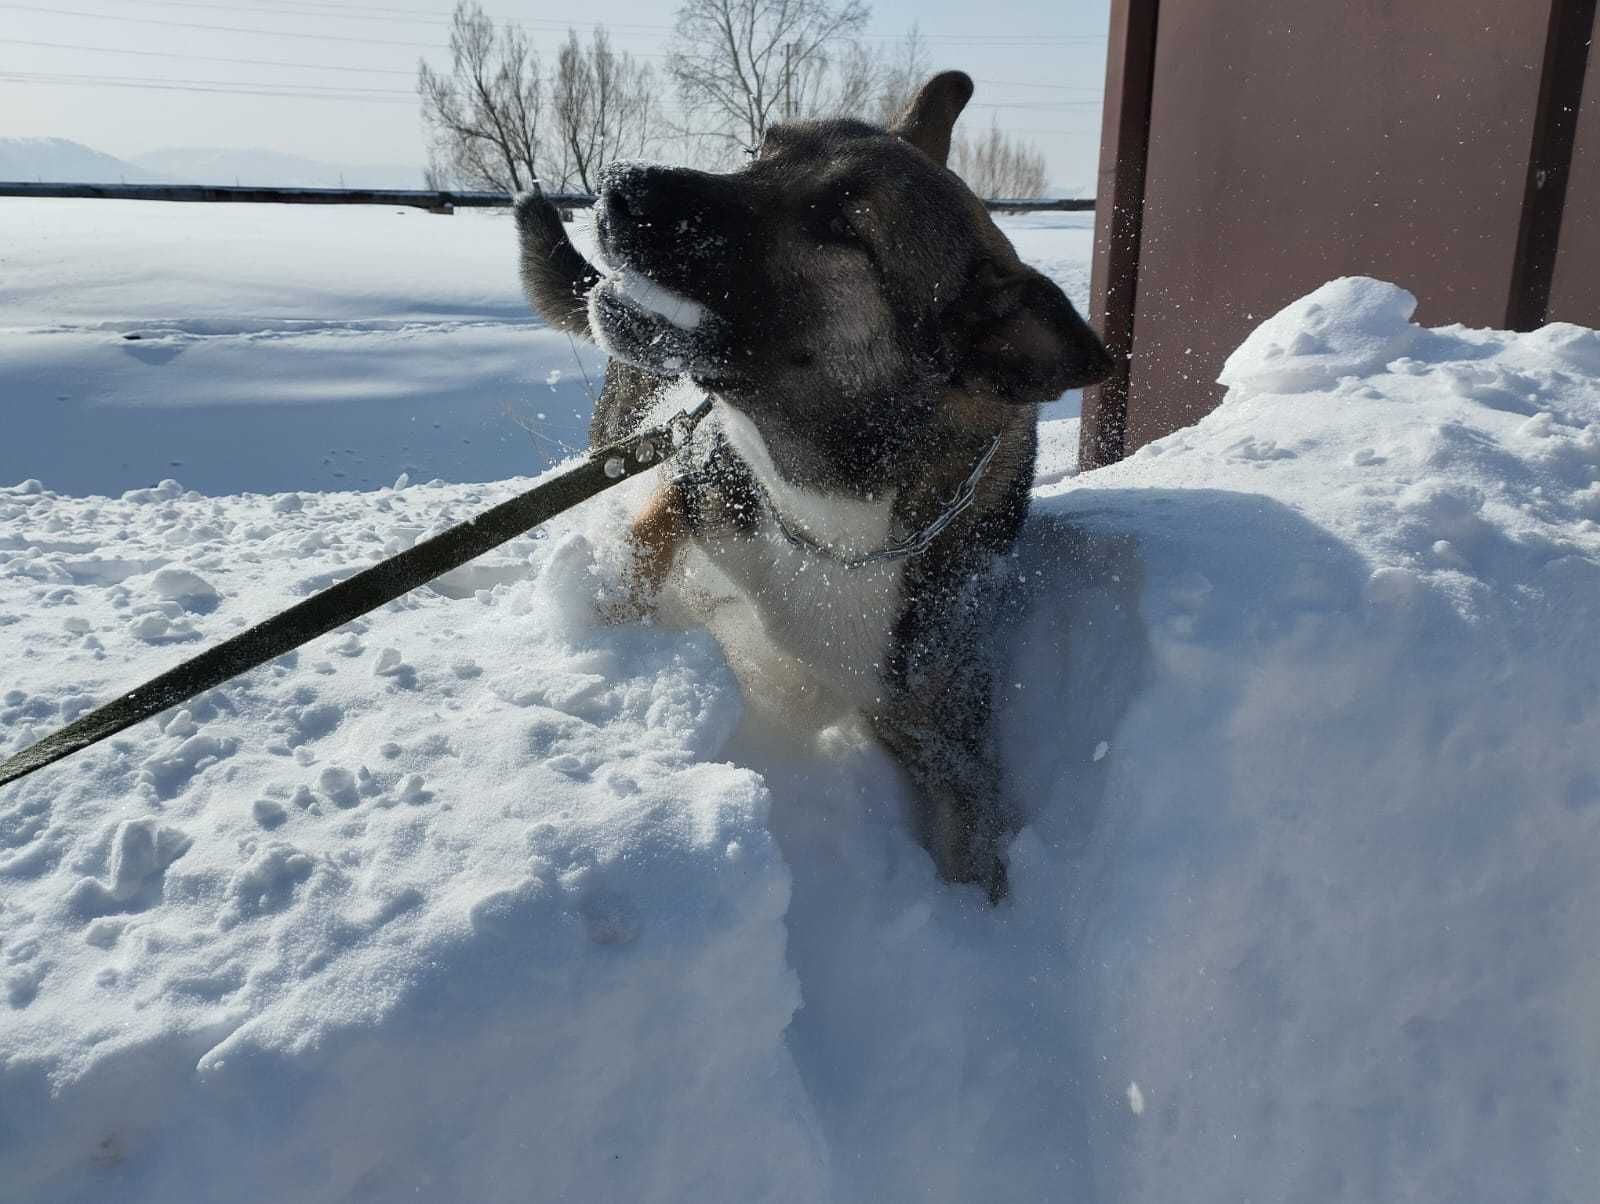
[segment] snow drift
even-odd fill
[[[849,725],[798,733],[748,710],[709,636],[594,620],[620,569],[615,524],[636,499],[612,496],[181,710],[0,793],[0,1181],[24,1199],[432,1199],[1581,1200],[1593,1191],[1600,997],[1589,925],[1600,903],[1600,334],[1559,324],[1528,335],[1413,325],[1408,294],[1373,280],[1338,280],[1267,321],[1227,363],[1228,400],[1202,422],[1092,475],[1071,474],[1067,432],[1048,427],[1033,520],[1017,554],[1002,738],[1028,822],[1010,849],[1013,897],[998,909],[939,881],[904,823],[905,790],[888,758]],[[63,497],[30,480],[0,494],[0,637],[7,654],[0,751],[10,752],[126,684],[527,483],[207,497],[170,483],[113,497]]]

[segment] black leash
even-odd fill
[[[0,763],[1,787],[280,656],[428,582],[656,464],[682,446],[713,405],[709,399],[663,424],[593,453],[584,463],[428,540],[360,572],[162,674]]]

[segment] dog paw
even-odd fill
[[[635,576],[622,580],[615,589],[603,593],[596,598],[594,610],[597,623],[604,626],[617,626],[648,621],[655,616],[657,609],[657,592]]]
[[[991,906],[997,905],[1009,895],[1008,871],[1005,863],[997,856],[991,856],[989,865],[984,869],[982,876],[979,880],[985,891]]]
[[[993,850],[975,850],[966,858],[957,873],[949,876],[951,881],[975,885],[983,890],[990,905],[996,906],[1009,895],[1008,869],[1004,861]]]
[[[1008,868],[993,844],[976,842],[951,853],[938,861],[939,876],[946,882],[964,885],[976,885],[983,889],[991,905],[996,905],[1009,895]]]

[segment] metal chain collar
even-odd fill
[[[779,530],[789,544],[799,549],[834,562],[847,569],[912,557],[926,550],[934,541],[974,500],[978,483],[999,447],[1001,436],[996,435],[972,471],[946,506],[933,520],[915,532],[872,551],[856,554],[845,554],[818,542],[791,527],[786,521],[771,495],[759,484],[770,512]]]

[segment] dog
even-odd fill
[[[603,171],[594,221],[600,264],[590,264],[569,240],[556,210],[536,192],[516,202],[523,286],[534,309],[555,327],[593,337],[611,357],[590,432],[597,447],[635,431],[660,387],[685,376],[714,403],[712,414],[632,528],[641,598],[653,598],[686,547],[700,550],[750,603],[770,644],[832,696],[860,713],[916,786],[918,835],[944,880],[979,884],[996,903],[1008,892],[1002,844],[1015,823],[1005,799],[991,726],[993,670],[981,651],[992,614],[982,584],[1021,531],[1035,468],[1037,405],[1105,377],[1112,365],[1104,346],[1053,282],[1022,263],[981,202],[946,165],[953,125],[974,91],[965,73],[935,75],[890,129],[844,119],[773,125],[744,168],[725,174],[630,162]]]

